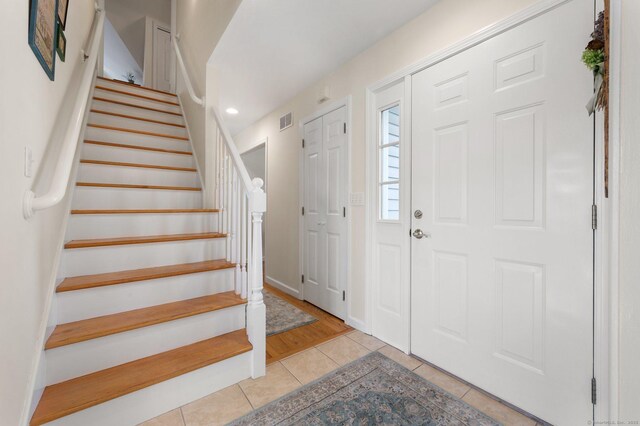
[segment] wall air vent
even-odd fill
[[[292,113],[290,112],[280,117],[280,131],[282,131],[292,126]]]

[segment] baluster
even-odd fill
[[[242,184],[240,187],[241,201],[241,211],[240,215],[241,227],[241,240],[240,264],[241,270],[241,297],[246,300],[247,296],[247,242],[248,238],[247,227],[247,195]]]
[[[252,219],[252,246],[249,288],[249,297],[247,311],[247,330],[249,338],[253,346],[253,354],[252,377],[256,378],[265,374],[266,370],[266,309],[263,301],[262,252],[262,217],[266,209],[266,196],[262,188],[264,182],[259,178],[255,178],[250,196],[250,208]]]
[[[239,259],[237,249],[239,242],[239,217],[238,200],[239,202],[238,194],[239,180],[236,166],[234,165],[233,169],[232,208],[232,239],[231,250],[232,262],[235,263],[235,274],[234,272],[235,291],[238,296],[241,292],[241,286],[239,270]]]

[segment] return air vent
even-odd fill
[[[292,113],[290,112],[280,117],[280,131],[282,131],[292,126]]]

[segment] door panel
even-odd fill
[[[590,211],[593,180],[592,124],[584,109],[584,99],[592,89],[592,81],[577,59],[592,28],[592,9],[587,2],[573,1],[412,76],[412,208],[424,211],[422,219],[412,218],[412,229],[421,228],[430,238],[412,239],[411,352],[552,424],[570,424],[591,418],[590,387],[592,360],[592,236]]]
[[[348,193],[347,156],[346,135],[344,129],[346,118],[346,106],[304,125],[305,189],[305,217],[304,221],[305,237],[305,256],[303,268],[305,279],[304,295],[306,300],[343,320],[346,316],[346,304],[343,298],[343,293],[346,289],[347,269],[347,223],[345,213]]]
[[[155,26],[154,45],[154,73],[153,71],[154,88],[159,90],[170,91],[171,87],[171,73],[170,69],[171,59],[171,33]]]

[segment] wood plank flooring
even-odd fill
[[[265,283],[265,290],[285,300],[300,309],[318,318],[317,322],[267,337],[266,342],[266,354],[267,364],[270,364],[329,340],[354,330],[345,324],[342,320],[328,313],[305,301],[302,301],[279,290]]]

